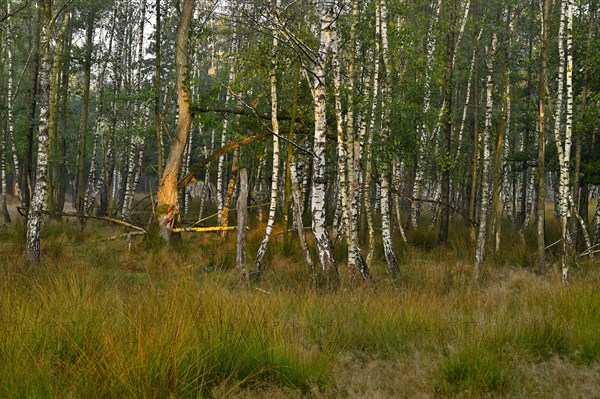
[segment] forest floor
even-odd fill
[[[536,398],[600,398],[600,267],[586,258],[573,265],[570,286],[561,286],[557,262],[558,246],[549,249],[549,269],[535,273],[535,230],[527,230],[524,242],[505,225],[499,254],[491,253],[482,284],[473,284],[473,245],[468,228],[458,225],[452,227],[449,247],[436,247],[436,232],[425,228],[409,233],[409,244],[396,243],[402,272],[395,280],[388,277],[379,242],[370,283],[352,287],[346,279],[344,247],[339,244],[335,249],[342,281],[335,292],[311,288],[296,238],[275,232],[263,280],[246,290],[239,286],[235,265],[235,233],[223,241],[215,234],[188,234],[168,249],[135,237],[130,249],[126,239],[102,240],[123,231],[99,221],[90,221],[82,233],[75,222],[48,221],[43,229],[41,266],[33,271],[23,270],[24,221],[16,218],[15,222],[0,229],[0,397],[96,397],[339,398],[519,397]],[[249,232],[247,254],[251,261],[262,239],[262,228]],[[558,235],[558,227],[548,223],[549,243]]]

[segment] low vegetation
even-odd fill
[[[527,247],[508,237],[495,259],[497,266],[487,265],[483,284],[473,285],[472,244],[467,228],[454,227],[451,247],[431,248],[428,230],[410,233],[408,247],[398,244],[402,272],[395,280],[389,278],[381,250],[377,251],[371,282],[355,288],[344,281],[337,291],[325,291],[311,288],[295,237],[275,233],[264,279],[247,290],[240,287],[234,265],[235,235],[223,241],[214,234],[186,235],[172,247],[151,248],[138,236],[129,247],[126,239],[101,240],[120,232],[94,221],[81,233],[73,223],[50,221],[44,226],[41,268],[30,273],[23,268],[23,224],[0,227],[0,397],[318,397],[532,397],[597,396],[600,391],[600,271],[595,263],[581,260],[569,287],[562,286],[556,265],[537,275],[532,262],[527,262]],[[252,256],[262,237],[260,230],[249,233],[248,253]]]

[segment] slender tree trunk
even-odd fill
[[[159,178],[163,175],[164,161],[164,151],[162,135],[162,123],[160,97],[161,91],[161,4],[160,0],[156,0],[155,3],[156,23],[155,32],[155,59],[154,82],[154,117],[157,159],[157,173]]]
[[[175,134],[165,166],[164,173],[160,180],[157,196],[157,208],[160,236],[166,241],[170,241],[173,226],[177,222],[179,215],[179,208],[177,184],[179,168],[192,122],[192,117],[189,107],[190,91],[186,81],[189,72],[187,51],[190,24],[196,0],[183,0],[180,19],[176,34],[175,51],[176,70],[179,108],[178,120]]]
[[[313,170],[312,199],[311,203],[312,211],[312,227],[315,238],[321,270],[327,284],[335,287],[339,280],[337,268],[333,255],[333,247],[325,225],[326,206],[325,199],[326,177],[325,173],[326,159],[326,129],[327,125],[326,118],[326,63],[332,40],[332,31],[336,29],[335,14],[335,6],[330,1],[318,0],[317,5],[321,21],[320,40],[320,45],[314,71],[314,118],[315,122]]]
[[[379,0],[379,21],[381,25],[380,30],[382,47],[381,45],[383,63],[382,68],[383,77],[382,82],[382,105],[381,140],[384,146],[389,138],[390,123],[389,119],[390,111],[389,105],[391,101],[390,89],[391,83],[391,65],[389,57],[389,53],[387,11],[387,5],[386,0]],[[381,166],[381,197],[380,202],[382,222],[382,237],[385,256],[391,275],[394,276],[399,272],[399,268],[392,242],[391,236],[390,209],[390,191],[389,187],[390,177],[390,172],[389,168],[390,162],[388,159],[382,159]]]
[[[502,77],[500,91],[502,100],[501,104],[500,115],[496,130],[496,148],[494,153],[493,170],[493,184],[492,203],[491,208],[494,215],[491,222],[495,240],[495,252],[499,251],[501,236],[501,217],[502,209],[501,194],[502,172],[501,168],[503,161],[503,149],[508,139],[505,134],[509,103],[509,70],[511,50],[512,33],[514,25],[512,11],[509,7],[507,11],[507,44],[503,46],[504,52],[504,58],[502,70]]]
[[[575,167],[573,171],[573,205],[574,207],[573,212],[579,215],[586,225],[587,229],[587,210],[580,206],[585,193],[585,198],[587,201],[587,186],[581,188],[581,180],[580,176],[582,157],[582,134],[581,129],[577,129],[575,137]],[[594,30],[596,9],[596,4],[595,0],[590,0],[589,5],[589,16],[585,58],[583,70],[583,86],[581,96],[581,101],[579,109],[579,117],[582,118],[585,116],[587,109],[587,101],[589,86],[589,75],[591,55],[591,48]],[[576,218],[574,218],[571,227],[571,231],[576,231]],[[576,234],[574,245],[577,249],[577,236]]]
[[[259,275],[263,273],[265,268],[264,261],[275,219],[278,188],[279,164],[279,125],[277,117],[278,111],[277,76],[277,69],[278,65],[277,60],[279,33],[278,28],[273,28],[273,39],[271,55],[271,68],[270,72],[271,92],[271,127],[273,131],[273,159],[269,214],[265,234],[262,241],[256,256],[256,265]],[[280,0],[276,0],[274,6],[274,13],[278,14],[280,6]]]
[[[218,161],[217,180],[216,188],[217,194],[217,210],[219,214],[218,217],[218,224],[222,226],[226,226],[223,222],[223,214],[225,207],[224,205],[225,199],[223,191],[223,187],[225,171],[225,156],[221,156]],[[221,137],[221,146],[224,146],[227,140],[227,131],[229,127],[229,121],[226,117],[223,122],[223,127]],[[229,81],[230,86],[235,80],[236,72],[234,62],[232,61],[230,66]],[[228,90],[225,95],[225,105],[229,104],[230,95]],[[232,44],[232,53],[234,52],[235,46]]]
[[[40,260],[40,235],[42,220],[42,213],[46,191],[48,172],[48,120],[49,114],[51,65],[50,54],[50,43],[53,29],[51,4],[51,0],[38,0],[40,32],[40,45],[41,59],[39,72],[40,88],[40,94],[39,98],[40,112],[38,132],[38,151],[36,171],[36,181],[31,202],[28,210],[26,240],[26,259],[28,266],[33,267],[38,265]]]
[[[0,214],[5,224],[11,222],[7,207],[6,161],[6,136],[7,136],[4,123],[0,124],[0,179],[2,192],[0,198]],[[4,100],[4,66],[5,62],[4,58],[4,29],[0,27],[0,110],[5,107],[4,102],[9,102]]]
[[[449,21],[450,27],[447,34],[446,41],[446,65],[444,77],[444,101],[445,105],[443,121],[443,158],[449,161],[442,165],[441,188],[441,202],[447,205],[442,206],[438,236],[438,244],[442,245],[446,245],[448,241],[448,237],[450,216],[450,191],[451,157],[452,145],[451,141],[452,131],[452,110],[453,67],[455,56],[455,37],[454,28],[456,17],[454,5],[448,3],[449,11]]]
[[[240,172],[240,189],[237,204],[237,250],[236,263],[241,283],[247,288],[249,281],[249,277],[246,265],[246,257],[245,253],[246,241],[246,224],[247,212],[248,190],[248,177],[246,169],[242,169]]]
[[[37,14],[37,22],[35,25],[34,36],[32,40],[31,63],[30,62],[31,72],[31,85],[29,93],[29,125],[28,125],[24,164],[24,173],[22,177],[23,205],[28,208],[32,197],[33,171],[34,134],[36,122],[36,114],[38,95],[38,82],[39,74],[40,54],[41,26],[42,22],[40,12],[40,7],[38,7]]]
[[[356,54],[357,40],[356,33],[359,16],[359,0],[352,0],[352,15],[349,62],[348,67],[348,107],[347,114],[346,147],[348,182],[348,205],[349,205],[347,234],[348,240],[348,270],[351,280],[358,280],[357,271],[363,279],[368,279],[369,269],[360,252],[358,238],[359,192],[360,150],[360,144],[358,138],[354,137],[354,115],[355,103],[354,91],[356,75]]]
[[[425,176],[423,168],[425,161],[427,147],[430,138],[427,125],[421,124],[419,134],[420,140],[418,160],[416,166],[415,179],[413,187],[413,200],[411,203],[411,226],[414,228],[418,227],[418,220],[420,205],[420,200]],[[425,93],[423,105],[423,114],[427,114],[430,110],[431,102],[431,70],[433,67],[433,63],[436,44],[433,28],[438,25],[438,19],[442,1],[438,0],[434,3],[433,16],[432,22],[429,26],[427,34],[426,57],[427,55],[425,75]]]
[[[471,220],[475,219],[475,208],[477,193],[477,181],[479,158],[479,80],[478,56],[479,54],[479,35],[473,46],[474,71],[473,80],[474,84],[473,91],[473,150],[471,158],[471,176],[469,198],[469,204],[468,215]],[[477,4],[477,0],[473,0],[473,14],[475,22],[475,31],[483,32],[479,28],[478,17],[479,19]],[[474,229],[471,229],[472,233],[474,238]]]
[[[491,161],[490,152],[490,138],[492,126],[493,98],[493,83],[492,79],[494,59],[497,49],[497,38],[494,33],[492,40],[491,47],[486,50],[486,64],[487,68],[486,91],[486,113],[485,128],[482,139],[483,143],[483,160],[482,177],[481,200],[479,208],[479,226],[476,250],[476,265],[475,274],[476,280],[480,280],[483,267],[485,252],[487,229],[487,222],[489,210],[490,178]]]
[[[7,52],[8,81],[6,105],[7,110],[7,125],[6,148],[10,147],[12,154],[12,159],[14,170],[14,176],[13,183],[14,187],[13,192],[13,196],[21,202],[23,202],[20,180],[21,178],[21,171],[15,143],[14,132],[14,117],[13,113],[14,103],[14,92],[13,85],[14,79],[13,75],[14,71],[13,58],[13,41],[11,36],[12,26],[10,21],[5,21],[7,34],[5,40]],[[10,12],[10,2],[7,2],[7,12]]]
[[[82,100],[82,117],[79,141],[78,163],[77,174],[77,191],[76,208],[80,215],[80,225],[82,229],[85,221],[83,215],[85,212],[85,168],[86,148],[88,124],[89,106],[91,73],[93,44],[95,16],[95,12],[92,6],[88,11],[88,18],[87,22],[84,67],[83,99]]]
[[[48,149],[49,166],[48,186],[46,198],[47,204],[47,209],[51,212],[56,212],[54,189],[56,178],[56,173],[51,173],[56,169],[54,166],[61,161],[58,149],[57,124],[59,115],[59,83],[61,67],[61,62],[68,61],[63,59],[62,54],[64,43],[64,36],[69,28],[70,18],[70,14],[66,14],[63,20],[63,24],[60,32],[56,40],[53,63],[51,71],[50,100],[49,106]]]
[[[537,211],[537,232],[538,254],[538,273],[545,269],[545,124],[546,102],[546,84],[547,72],[548,50],[548,32],[550,0],[543,0],[542,10],[541,31],[541,41],[539,99],[538,146],[537,179],[538,192]]]

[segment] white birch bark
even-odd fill
[[[326,64],[332,41],[332,31],[336,29],[335,20],[335,6],[331,1],[323,0],[317,0],[317,7],[321,23],[320,38],[320,45],[314,70],[314,117],[315,125],[314,142],[312,198],[311,204],[313,233],[315,238],[320,266],[325,279],[328,284],[336,285],[338,281],[337,269],[333,255],[333,247],[325,225],[326,206],[325,202],[326,182],[325,168],[326,164],[326,132],[327,128],[326,113]]]
[[[105,55],[105,59],[101,68],[97,83],[98,91],[96,97],[96,125],[94,135],[92,157],[90,163],[90,168],[88,176],[88,181],[84,208],[87,213],[91,212],[94,205],[97,192],[96,187],[99,186],[97,180],[98,173],[97,172],[97,159],[103,137],[107,126],[104,119],[102,99],[104,90],[106,72],[109,60],[111,56],[114,34],[114,30],[112,28],[109,38],[108,48]],[[114,19],[112,26],[114,28]]]
[[[51,0],[38,0],[38,6],[40,10],[40,27],[41,31],[40,44],[40,56],[39,79],[40,86],[39,97],[39,104],[40,110],[38,126],[38,143],[36,173],[36,179],[27,219],[26,244],[26,260],[30,267],[38,265],[40,261],[40,235],[43,216],[42,212],[45,199],[48,176],[48,137],[51,69],[50,46],[52,27],[52,20]]]
[[[14,91],[13,84],[14,86],[13,67],[12,44],[12,39],[10,33],[10,21],[6,23],[8,33],[6,38],[7,54],[8,79],[7,96],[7,126],[8,130],[7,141],[11,148],[13,166],[14,168],[14,186],[13,195],[21,201],[21,192],[19,183],[20,179],[20,167],[14,137],[14,120],[13,107],[14,101],[13,96]],[[8,6],[10,7],[10,2],[8,2]]]
[[[486,110],[485,127],[482,138],[483,144],[483,160],[482,179],[481,198],[479,210],[479,225],[476,249],[475,270],[475,276],[478,281],[481,277],[481,273],[483,266],[485,251],[487,228],[487,220],[489,211],[490,189],[490,171],[491,167],[490,144],[490,138],[492,126],[493,96],[493,84],[492,77],[494,60],[497,48],[497,36],[494,34],[492,39],[491,48],[486,50],[487,81],[486,82]]]
[[[347,235],[348,219],[348,204],[347,171],[347,154],[345,145],[344,130],[344,122],[342,114],[342,97],[341,92],[342,80],[342,76],[339,55],[339,44],[340,40],[336,30],[332,30],[331,45],[331,54],[333,75],[335,106],[337,142],[338,170],[338,189],[339,201],[341,206],[340,211],[341,220],[338,220],[340,227],[334,231],[343,232]]]
[[[428,127],[424,124],[419,127],[419,136],[420,140],[418,161],[416,165],[415,179],[413,189],[413,200],[411,203],[411,226],[414,228],[418,227],[418,218],[421,205],[419,201],[420,200],[423,186],[424,172],[423,168],[429,139]],[[442,0],[438,0],[437,5],[433,11],[434,17],[427,31],[427,52],[425,74],[425,91],[423,107],[423,114],[427,114],[430,110],[431,94],[431,72],[436,45],[436,41],[433,32],[433,27],[437,25]]]
[[[216,190],[217,200],[217,210],[218,214],[217,219],[217,225],[222,225],[222,214],[225,200],[224,193],[224,176],[225,172],[224,167],[225,156],[221,156],[218,161]],[[225,145],[227,140],[227,132],[229,125],[229,121],[226,117],[223,122],[223,127],[221,137],[221,146]],[[235,81],[235,67],[232,60],[230,68],[228,87]],[[230,95],[227,89],[225,96],[225,105],[228,106],[230,99]],[[234,51],[236,46],[232,45],[232,54]]]
[[[130,143],[129,154],[127,177],[122,213],[124,219],[129,220],[131,209],[135,195],[139,178],[136,179],[138,172],[138,166],[141,166],[143,159],[143,153],[144,141],[138,131],[132,134]],[[141,93],[144,34],[144,30],[146,14],[146,0],[141,0],[140,22],[137,45],[138,43],[137,64],[134,80],[137,92]],[[137,124],[137,128],[140,130],[144,120],[144,113],[141,109],[139,99],[134,102],[134,112]]]
[[[374,253],[374,233],[373,210],[371,195],[372,144],[376,123],[375,123],[377,112],[379,95],[380,71],[380,58],[381,48],[379,39],[381,32],[380,13],[376,10],[375,41],[374,52],[373,57],[374,61],[372,81],[371,106],[371,110],[369,128],[366,133],[364,151],[365,163],[363,196],[364,194],[364,207],[366,215],[368,231],[368,239],[369,245],[366,260],[367,265],[372,264]]]
[[[381,140],[384,146],[389,137],[389,117],[390,113],[389,104],[391,100],[390,95],[391,73],[391,66],[389,58],[389,51],[387,17],[387,5],[386,0],[379,0],[379,5],[378,10],[379,16],[381,39],[382,47],[381,45],[383,63],[382,68],[383,75],[381,89],[382,87],[382,110],[381,133]],[[390,210],[390,198],[389,187],[390,177],[388,160],[382,158],[381,167],[381,196],[380,201],[382,224],[382,237],[385,257],[391,274],[394,276],[399,272],[399,268],[392,242],[391,235]]]
[[[210,167],[211,163],[207,163],[205,170],[205,174],[204,181],[201,188],[201,193],[199,210],[198,215],[198,220],[202,220],[206,199],[210,195],[208,189],[210,182]],[[214,151],[215,133],[215,129],[212,129],[211,132],[210,153],[206,145],[204,148],[204,157],[207,158],[212,151]]]
[[[190,168],[191,158],[191,154],[193,142],[193,130],[191,130],[189,135],[187,144],[184,152],[183,161],[182,176],[188,175]],[[183,215],[187,216],[189,212],[190,203],[191,199],[191,194],[190,189],[192,188],[188,185],[184,190],[184,194],[182,198],[183,202]]]
[[[347,163],[346,167],[348,176],[348,225],[347,234],[348,256],[348,269],[351,279],[353,279],[357,270],[363,279],[367,279],[369,271],[367,265],[362,257],[359,247],[358,232],[359,200],[359,182],[361,157],[360,148],[360,141],[355,137],[354,122],[355,99],[354,95],[354,91],[356,76],[356,48],[357,44],[356,31],[359,15],[359,0],[352,0],[352,17],[350,45],[350,57],[348,69],[348,102],[346,136],[346,157]]]
[[[594,214],[593,223],[595,227],[594,241],[594,245],[597,245],[600,241],[600,198],[597,198],[597,201]]]
[[[273,155],[270,203],[268,219],[264,237],[257,253],[256,262],[256,266],[259,273],[262,274],[265,268],[264,261],[274,224],[276,211],[279,175],[279,123],[277,118],[278,110],[277,79],[277,72],[278,66],[277,59],[279,34],[277,28],[273,27],[273,38],[271,56],[271,68],[270,72],[271,92],[271,127],[273,131]],[[280,0],[276,0],[275,5],[274,13],[278,13],[281,4]]]
[[[469,77],[467,83],[466,94],[461,120],[457,142],[458,144],[457,152],[454,159],[454,163],[458,162],[460,158],[462,149],[462,145],[461,145],[467,118],[467,114],[469,106],[471,99],[471,89],[476,58],[476,51],[474,50],[472,55],[469,72]],[[483,30],[481,28],[476,39],[479,43]],[[476,98],[475,101],[479,101]]]
[[[571,0],[561,0],[561,17],[559,31],[558,49],[559,53],[559,66],[557,79],[558,83],[554,133],[558,156],[560,169],[558,180],[558,212],[560,217],[562,230],[562,249],[561,272],[563,284],[568,284],[569,267],[568,256],[568,207],[569,185],[569,169],[572,127],[572,61],[572,29],[573,7]],[[563,89],[563,83],[566,79],[567,94],[566,115],[564,138],[561,133],[562,123]],[[565,54],[564,43],[566,39],[566,70],[565,72]]]

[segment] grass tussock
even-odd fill
[[[185,236],[172,247],[151,248],[140,238],[104,241],[100,238],[115,234],[114,229],[95,224],[80,233],[75,225],[53,221],[45,225],[42,266],[34,272],[23,270],[22,224],[1,228],[0,272],[0,397],[287,397],[335,398],[340,397],[562,397],[568,387],[581,392],[593,392],[600,383],[600,273],[595,265],[583,263],[574,271],[571,286],[562,288],[557,270],[539,276],[520,258],[532,237],[525,231],[525,240],[507,237],[496,256],[496,266],[487,266],[483,284],[473,284],[472,262],[462,259],[474,250],[468,227],[456,228],[447,247],[434,246],[435,234],[430,230],[409,232],[409,245],[398,247],[402,273],[391,281],[380,249],[371,268],[372,282],[357,287],[348,284],[343,264],[343,244],[335,246],[343,285],[336,291],[313,290],[294,235],[275,234],[266,259],[267,268],[263,280],[246,291],[240,287],[234,264],[235,238],[233,234],[224,241],[213,235]],[[251,267],[263,233],[254,229],[249,235],[247,264]]]

